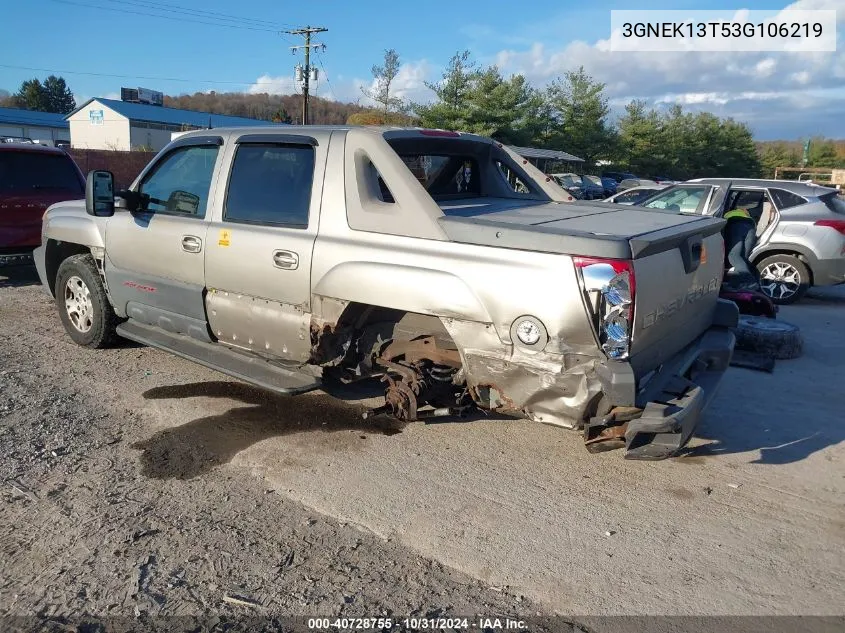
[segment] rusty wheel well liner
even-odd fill
[[[312,351],[311,362],[315,364],[331,364],[344,355],[346,349],[356,336],[370,327],[384,324],[383,339],[387,338],[406,341],[425,335],[432,336],[441,344],[446,343],[454,347],[454,343],[438,317],[380,306],[351,302],[343,310],[336,322],[327,322],[313,317],[310,328]]]

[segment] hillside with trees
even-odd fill
[[[699,176],[772,177],[777,167],[802,165],[804,140],[755,142],[747,124],[703,112],[689,113],[678,105],[659,109],[637,100],[628,103],[620,117],[612,116],[604,84],[593,79],[581,68],[566,73],[543,88],[534,88],[522,74],[504,76],[496,66],[481,67],[466,50],[454,54],[439,80],[426,83],[431,98],[419,103],[409,102],[399,95],[395,84],[401,68],[401,55],[394,49],[387,49],[381,62],[372,66],[373,86],[362,88],[362,96],[375,105],[369,108],[358,103],[344,103],[311,96],[309,107],[312,124],[413,125],[479,133],[509,144],[562,150],[585,159],[584,170],[597,171],[606,163],[636,173],[682,179]],[[165,97],[165,106],[279,122],[300,123],[302,114],[302,96],[210,91]],[[50,75],[43,82],[36,78],[23,82],[16,93],[0,92],[0,106],[65,113],[76,108],[75,97],[63,78]],[[845,140],[811,138],[806,168],[845,168]]]
[[[787,141],[780,140],[756,143],[765,177],[773,177],[776,167],[795,166],[801,166],[804,149],[804,141]],[[807,169],[818,168],[845,168],[845,140],[835,140],[822,137],[814,137],[810,139],[810,145],[808,153]]]
[[[239,116],[279,122],[301,123],[302,115],[302,97],[298,95],[249,94],[228,92],[222,93],[212,92],[197,92],[191,95],[165,96],[164,105],[169,107],[208,112],[217,114]],[[366,110],[362,106],[352,103],[343,103],[312,96],[309,100],[309,118],[313,124],[344,124],[351,115]]]

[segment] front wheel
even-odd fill
[[[68,334],[77,344],[92,348],[103,348],[112,343],[115,337],[115,328],[119,321],[108,299],[100,275],[93,258],[90,254],[79,254],[64,260],[58,268],[55,287],[55,297],[61,320]]]
[[[805,264],[795,256],[783,254],[777,254],[763,259],[757,265],[760,278],[760,286],[764,293],[771,298],[774,303],[782,305],[792,304],[800,300],[810,288],[810,275],[809,270]]]

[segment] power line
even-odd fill
[[[317,58],[321,68],[322,68],[325,79],[331,95],[334,101],[338,101],[337,97],[333,90],[329,77],[329,75],[323,63],[322,55],[318,54]]]
[[[181,22],[188,22],[213,26],[248,30],[274,33],[278,33],[278,29],[266,28],[255,26],[251,26],[244,24],[229,24],[218,22],[211,22],[183,17],[171,16],[153,13],[142,12],[129,9],[118,8],[73,1],[74,0],[49,0],[57,3],[109,11],[120,13],[131,14],[170,20]]]
[[[4,64],[0,64],[0,68],[5,68],[65,75],[78,75],[102,77],[126,79],[139,79],[155,81],[166,81],[175,82],[238,85],[253,85],[274,84],[278,82],[274,81],[259,81],[255,80],[243,81],[209,80],[185,78],[143,76],[67,70],[32,67]]]
[[[169,4],[165,4],[151,0],[104,0],[108,2],[151,9],[158,11],[163,11],[223,21],[238,22],[256,25],[262,25],[270,27],[287,27],[292,25],[262,19],[239,16],[213,11],[192,8]]]

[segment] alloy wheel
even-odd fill
[[[67,315],[73,327],[82,333],[86,333],[92,328],[94,320],[94,314],[93,305],[89,288],[83,280],[78,276],[74,275],[67,280],[64,290],[64,298]]]
[[[760,283],[761,287],[766,294],[773,299],[778,300],[788,299],[797,293],[801,285],[801,276],[799,271],[793,266],[784,262],[772,262],[763,269],[760,274]]]

